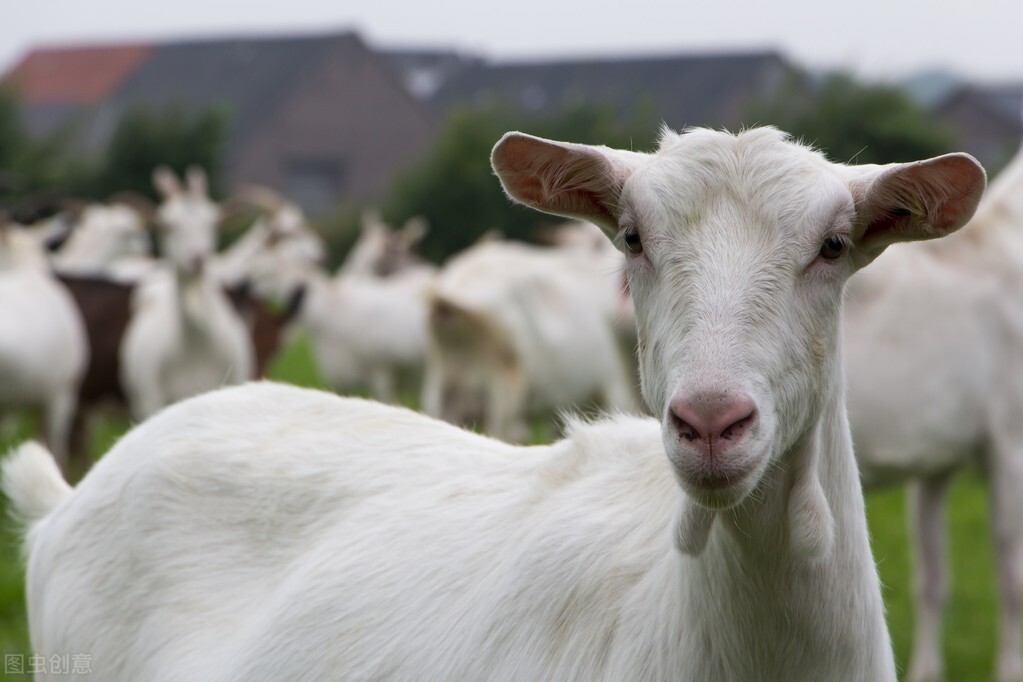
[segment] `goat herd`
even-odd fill
[[[215,227],[224,210],[208,198],[202,172],[154,174],[163,202],[154,213],[164,259],[150,258],[142,213],[129,202],[88,207],[68,235],[60,224],[0,229],[0,405],[44,407],[48,447],[27,442],[3,462],[3,489],[26,528],[27,598],[33,651],[87,653],[100,680],[152,680],[896,680],[896,671],[865,520],[862,484],[912,482],[917,566],[916,640],[906,678],[916,682],[942,678],[941,615],[948,587],[942,514],[948,482],[958,467],[979,460],[988,474],[1001,598],[996,673],[1000,682],[1023,680],[1023,296],[1023,237],[1023,158],[1017,158],[985,194],[985,171],[967,154],[878,167],[835,164],[771,128],[731,134],[701,130],[665,134],[649,155],[508,133],[493,150],[492,165],[511,199],[576,221],[557,229],[551,248],[487,239],[436,268],[413,257],[418,222],[393,233],[372,217],[336,276],[321,272],[322,245],[295,205],[267,191],[240,197],[261,212],[250,230],[225,252],[215,253]],[[83,409],[109,396],[122,400],[138,422],[72,489],[57,464],[80,447]],[[267,382],[254,384],[291,323],[305,331],[323,379],[339,393],[366,387],[379,403]],[[595,421],[568,420],[562,441],[527,448],[529,414],[578,406],[595,396],[612,415]],[[402,368],[421,370],[423,415],[393,405]],[[489,438],[430,417],[483,424]],[[57,234],[66,243],[49,258],[44,245]]]

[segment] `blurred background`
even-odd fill
[[[0,200],[24,215],[57,195],[103,199],[127,188],[154,195],[148,174],[160,162],[180,171],[191,162],[206,167],[216,197],[250,184],[270,185],[304,207],[326,238],[335,264],[352,242],[360,208],[378,205],[391,223],[421,214],[435,227],[421,245],[426,256],[438,261],[493,227],[519,238],[544,218],[508,205],[490,176],[486,152],[501,131],[517,129],[551,137],[649,149],[662,122],[673,129],[699,125],[737,130],[745,125],[774,124],[823,149],[835,160],[866,163],[911,160],[950,150],[970,151],[994,174],[1007,162],[1020,141],[1023,100],[1023,50],[1014,49],[1022,9],[1015,3],[987,0],[967,6],[872,1],[838,9],[798,0],[763,7],[731,2],[699,7],[631,3],[627,16],[607,15],[588,7],[551,7],[536,0],[493,12],[470,3],[444,2],[416,9],[385,2],[362,8],[341,8],[309,1],[241,12],[230,3],[178,3],[141,12],[130,3],[107,0],[86,7],[67,1],[26,6],[5,20],[0,66],[4,73],[0,115]]]
[[[263,6],[190,0],[140,7],[126,0],[58,1],[8,7],[0,32],[0,204],[3,220],[30,226],[67,211],[68,202],[105,202],[125,191],[156,204],[167,199],[152,183],[153,169],[164,165],[182,178],[194,165],[206,171],[205,187],[213,201],[226,203],[256,186],[273,191],[275,213],[287,201],[324,246],[316,267],[333,274],[374,226],[424,225],[405,245],[421,265],[435,267],[492,235],[530,242],[549,242],[551,219],[508,202],[489,168],[489,150],[504,131],[519,130],[554,139],[651,150],[661,126],[727,128],[774,124],[842,162],[882,163],[920,159],[956,150],[975,154],[993,178],[1013,158],[1023,138],[1023,50],[1018,47],[1023,3],[997,0],[945,4],[868,0],[839,6],[807,0],[663,5],[647,0],[611,7],[526,0],[501,8],[458,0],[413,4],[382,0],[359,7],[305,0]],[[990,678],[996,613],[984,490],[979,473],[968,472],[953,484],[950,516],[953,583],[944,644],[950,681]],[[903,490],[889,487],[868,494],[870,521],[900,667],[906,665],[913,628]],[[0,541],[0,651],[24,656],[29,652],[17,544],[12,525],[4,524]],[[277,379],[335,390],[308,334],[290,334],[260,372]],[[123,413],[94,428],[85,447],[90,461],[105,451],[130,422]],[[39,428],[31,416],[2,422],[0,448],[5,450]],[[228,221],[217,237],[222,253],[250,233],[253,216]],[[400,388],[393,399],[419,407],[419,388]],[[535,421],[526,440],[548,440],[556,430]],[[376,395],[373,381],[347,390]]]

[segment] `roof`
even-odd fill
[[[962,85],[949,94],[933,108],[939,115],[955,107],[970,106],[982,112],[993,120],[1010,129],[1023,129],[1023,84],[1005,84],[1001,85]]]
[[[328,47],[340,41],[359,41],[353,34],[336,34],[327,36],[307,36],[276,38],[261,37],[179,42],[162,45],[126,79],[114,98],[116,105],[152,108],[179,107],[187,112],[202,111],[214,105],[228,109],[230,135],[242,136],[276,104],[295,83],[297,77],[317,64]]]
[[[129,45],[57,48],[41,48],[32,51],[14,67],[5,80],[15,87],[26,104],[90,104],[99,102],[111,95],[124,79],[136,69],[150,53],[152,47],[142,44]]]
[[[163,43],[63,48],[40,48],[29,53],[7,77],[23,101],[23,118],[32,134],[49,134],[73,122],[79,124],[78,140],[84,152],[102,149],[123,113],[132,108],[164,109],[175,106],[187,114],[206,110],[213,105],[225,108],[228,114],[228,144],[242,137],[284,98],[301,75],[317,66],[328,48],[345,43],[366,50],[360,39],[351,32],[319,35],[214,39]]]
[[[611,104],[619,113],[628,114],[639,104],[650,103],[656,114],[674,128],[689,125],[732,126],[738,124],[743,104],[756,97],[775,91],[792,68],[777,52],[766,51],[748,53],[674,56],[624,59],[596,59],[473,65],[451,78],[431,99],[435,106],[445,108],[460,102],[477,105],[496,100],[525,111],[550,112],[579,102]]]

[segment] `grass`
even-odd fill
[[[994,578],[987,522],[986,496],[983,482],[977,473],[968,472],[958,477],[951,488],[949,516],[953,582],[946,622],[944,647],[947,663],[947,679],[972,681],[991,679],[995,628]],[[889,624],[900,670],[904,671],[911,644],[913,615],[911,605],[909,542],[905,514],[905,495],[902,489],[871,491],[867,497],[868,518],[875,554],[882,580]],[[30,650],[24,606],[23,576],[17,532],[7,518],[5,502],[0,499],[0,654],[28,654]],[[271,369],[271,378],[311,387],[322,387],[306,345],[300,340],[284,350]],[[94,434],[91,446],[94,453],[104,453],[128,425],[124,422],[114,420],[105,424]],[[32,433],[30,424],[21,423],[15,432],[0,432],[0,454]],[[534,427],[534,435],[542,439],[551,429],[541,424]],[[16,675],[5,675],[0,667],[0,680],[22,679]]]

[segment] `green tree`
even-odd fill
[[[69,165],[63,157],[63,151],[67,145],[70,130],[64,130],[42,139],[34,139],[28,135],[21,122],[19,102],[15,94],[8,90],[0,89],[0,209],[19,219],[31,219],[38,208],[44,204],[52,202],[59,194],[59,186],[64,169]]]
[[[219,193],[221,167],[224,147],[227,117],[222,110],[214,109],[189,115],[178,107],[163,110],[133,109],[124,114],[101,159],[88,194],[101,198],[120,191],[135,191],[156,199],[151,179],[153,168],[164,164],[180,174],[191,164],[203,167],[209,176],[214,194]]]
[[[607,107],[573,106],[552,117],[523,117],[498,104],[479,109],[460,108],[451,113],[436,142],[419,162],[399,175],[384,206],[384,216],[393,224],[400,224],[413,215],[423,215],[432,227],[421,247],[425,256],[438,261],[470,245],[487,232],[496,229],[509,238],[531,240],[538,227],[558,220],[512,204],[504,195],[490,167],[490,151],[503,133],[510,130],[519,130],[544,137],[630,148],[648,148],[658,129],[649,107],[639,107],[636,116],[624,121]]]
[[[164,163],[180,173],[189,165],[198,164],[207,170],[214,193],[218,192],[227,120],[223,112],[212,110],[189,115],[176,108],[159,111],[131,110],[123,116],[106,148],[93,159],[79,158],[74,143],[74,123],[44,138],[32,138],[21,124],[19,103],[13,92],[0,90],[0,209],[24,220],[31,220],[69,197],[102,200],[117,192],[128,190],[156,199],[151,179],[153,168]]]
[[[834,161],[860,163],[890,163],[926,158],[954,150],[955,136],[931,120],[924,109],[906,95],[900,88],[889,85],[860,83],[848,74],[837,73],[827,77],[816,87],[805,76],[792,80],[775,98],[756,104],[745,118],[758,124],[772,124],[823,151]]]

